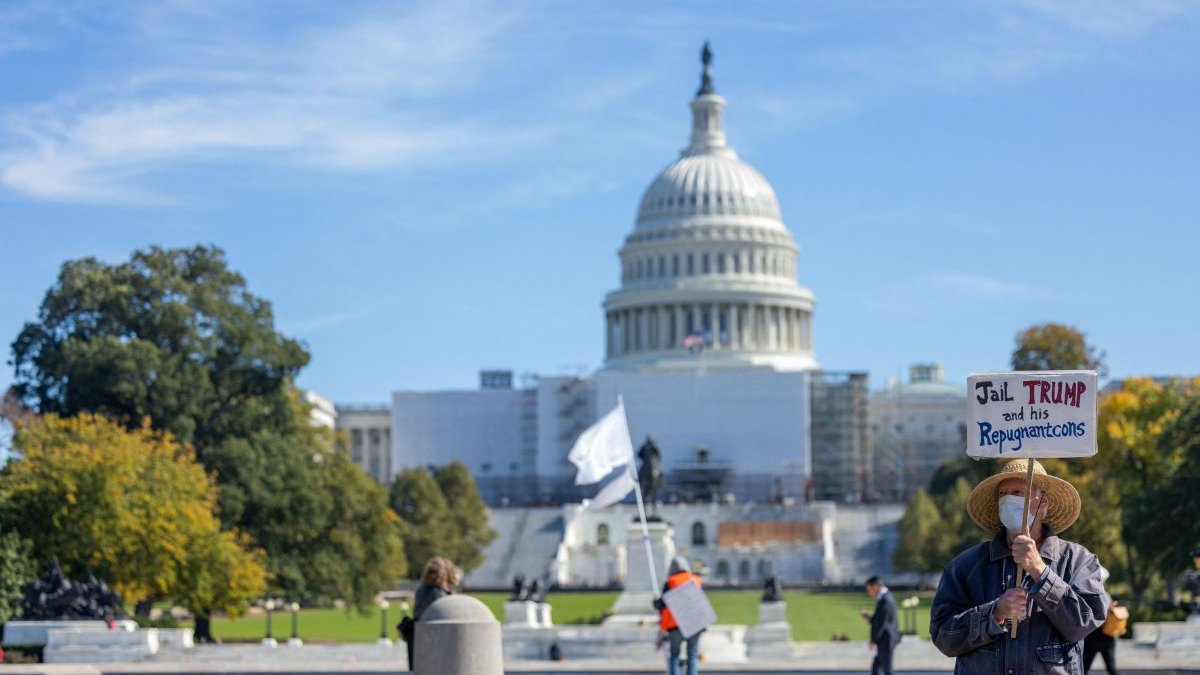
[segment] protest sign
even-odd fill
[[[690,638],[715,623],[717,617],[715,611],[702,590],[695,580],[691,580],[686,583],[667,591],[663,594],[662,599],[675,619],[679,629],[684,638]]]
[[[1090,457],[1097,452],[1097,408],[1098,378],[1095,371],[1035,371],[973,374],[968,377],[968,409],[967,454],[972,457],[1001,459]]]

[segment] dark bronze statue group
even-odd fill
[[[545,601],[545,589],[541,579],[534,579],[528,583],[524,574],[519,573],[514,576],[511,597],[510,595],[509,601],[529,601],[541,603]]]
[[[23,597],[21,620],[71,620],[92,619],[109,620],[124,617],[120,596],[105,583],[90,575],[86,581],[73,581],[67,578],[56,561],[42,577],[28,586]]]

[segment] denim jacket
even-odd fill
[[[1016,567],[1004,531],[992,539],[958,555],[944,570],[931,609],[930,633],[934,643],[945,655],[956,657],[955,673],[1010,675],[1083,675],[1081,639],[1104,623],[1108,608],[1097,557],[1081,545],[1060,539],[1048,530],[1039,552],[1048,566],[1041,578],[1024,580],[1032,602],[1026,618],[1019,623],[1017,638],[1011,640],[1007,627],[997,625],[992,618],[992,607],[1005,590],[1014,586]]]

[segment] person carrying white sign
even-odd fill
[[[1069,674],[1081,672],[1082,649],[1080,641],[1104,622],[1108,609],[1098,558],[1083,546],[1060,537],[1078,518],[1082,508],[1078,491],[1067,481],[1048,475],[1040,463],[1032,459],[1019,459],[1008,462],[1000,472],[980,482],[971,493],[967,509],[972,520],[994,538],[957,555],[944,570],[931,609],[930,635],[941,653],[957,658],[955,671],[983,675]],[[1009,618],[1018,619],[1020,631],[1010,638]],[[1032,475],[1029,509],[1024,508],[1028,475]],[[1028,572],[1023,583],[1018,582],[1017,566]]]
[[[669,642],[667,669],[668,675],[680,675],[679,659],[682,645],[686,642],[687,665],[686,670],[687,675],[696,675],[698,671],[700,634],[716,619],[715,614],[700,590],[701,582],[700,577],[691,572],[687,560],[681,556],[677,556],[671,561],[661,597],[654,602],[660,613],[660,637]],[[676,612],[683,612],[677,618]],[[678,597],[674,603],[672,597]]]

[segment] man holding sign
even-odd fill
[[[968,515],[993,538],[958,555],[943,572],[931,611],[930,633],[936,646],[946,655],[957,657],[956,672],[1008,675],[1081,672],[1081,639],[1101,625],[1108,611],[1098,558],[1084,547],[1059,537],[1079,516],[1081,505],[1078,492],[1069,482],[1049,475],[1033,457],[1086,457],[1095,454],[1096,373],[1079,371],[974,375],[969,379],[971,426],[968,430],[968,455],[1010,459],[998,473],[978,483],[969,498]]]

